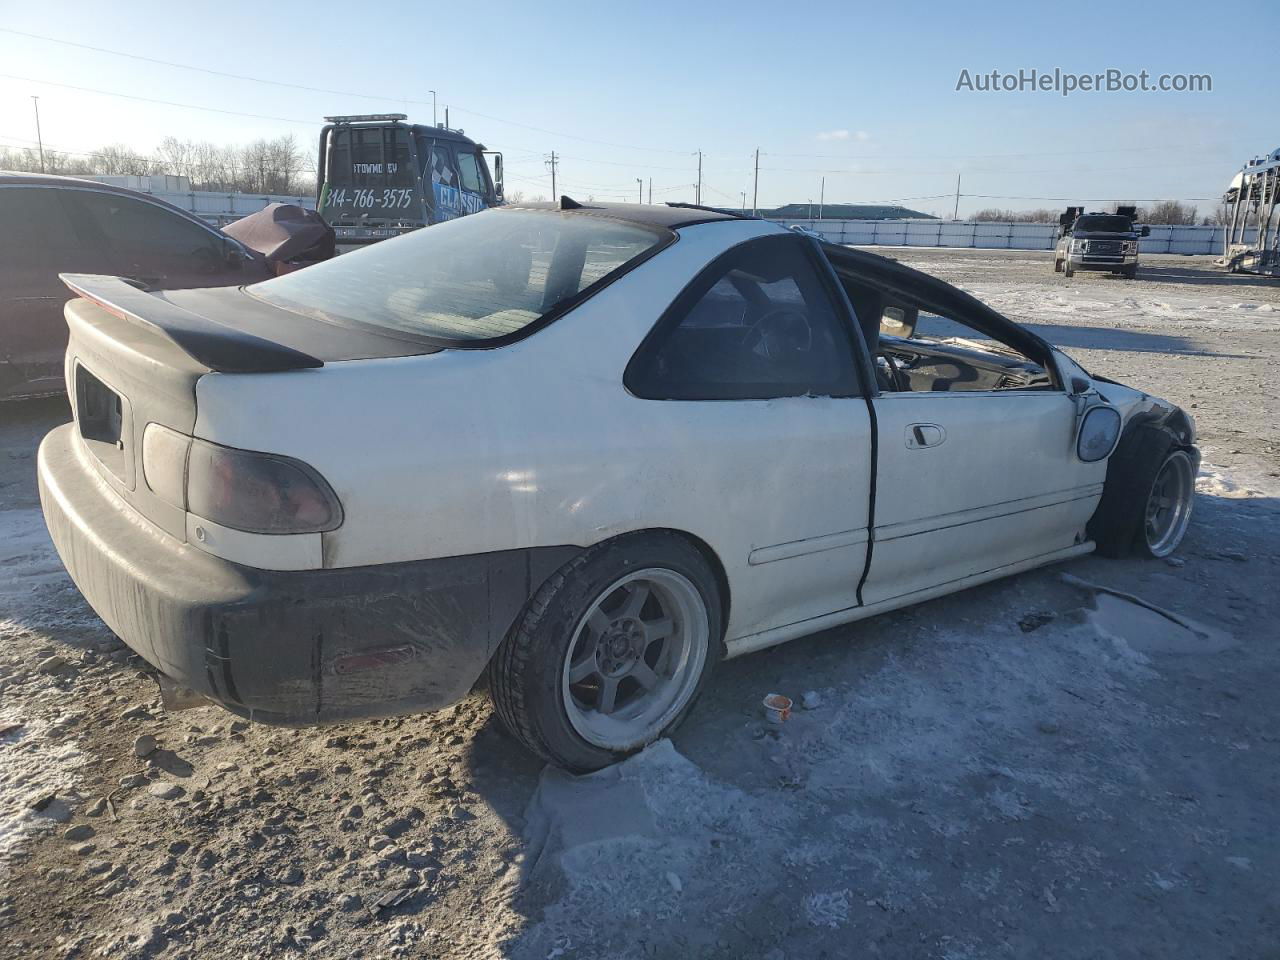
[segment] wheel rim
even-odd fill
[[[1194,478],[1190,459],[1184,451],[1175,451],[1164,462],[1151,487],[1145,508],[1144,531],[1148,548],[1153,555],[1159,557],[1167,555],[1175,549],[1183,537],[1189,523],[1194,493]]]
[[[594,745],[612,750],[628,750],[653,741],[691,699],[705,664],[709,643],[708,611],[700,593],[689,579],[670,569],[650,568],[631,573],[611,584],[594,599],[577,625],[562,666],[561,690],[564,707],[575,732]]]

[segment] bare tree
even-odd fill
[[[1192,225],[1197,224],[1197,208],[1193,205],[1182,204],[1178,201],[1169,200],[1156,203],[1142,213],[1139,217],[1141,221],[1151,224]]]
[[[135,154],[132,149],[122,144],[111,144],[101,148],[90,157],[95,168],[94,172],[109,175],[149,175],[152,171],[153,161]]]
[[[977,211],[969,216],[970,221],[988,222],[1056,223],[1058,218],[1057,212],[1042,208],[1028,211],[1003,210],[996,208],[987,208]]]
[[[1220,226],[1226,225],[1231,222],[1231,218],[1227,205],[1220,203],[1214,207],[1212,211],[1204,217],[1202,223],[1203,225]]]
[[[220,146],[209,142],[185,141],[172,137],[165,137],[150,157],[123,144],[111,144],[84,155],[45,149],[44,171],[51,174],[112,175],[176,174],[188,177],[194,190],[298,195],[314,191],[314,177],[294,137],[287,135],[270,140],[262,139],[243,146]],[[0,169],[39,173],[42,166],[36,149],[0,147]]]

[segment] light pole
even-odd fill
[[[753,215],[758,215],[758,184],[759,162],[759,149],[757,148],[755,152],[754,161],[753,198]]]
[[[46,172],[42,141],[42,137],[38,107],[38,96],[34,95],[32,97],[35,114],[35,120],[41,171],[42,174]]]
[[[643,178],[635,178],[639,188],[639,197],[638,202],[643,205],[644,201],[644,183]]]
[[[437,126],[437,92],[434,90],[429,90],[432,96],[433,116],[433,126]]]

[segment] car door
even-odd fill
[[[434,215],[433,222],[440,222],[462,216],[464,212],[462,192],[459,186],[460,175],[452,147],[447,141],[433,140],[430,147],[429,173]]]
[[[85,229],[101,235],[114,261],[112,273],[139,280],[156,289],[173,289],[229,285],[240,282],[243,263],[226,237],[204,224],[147,199],[108,191],[68,190],[65,197],[74,216],[80,217]]]
[[[939,356],[933,376],[918,368],[910,372],[912,389],[883,391],[874,400],[878,450],[872,555],[861,598],[866,605],[881,603],[1067,550],[1084,540],[1084,529],[1101,495],[1106,463],[1083,464],[1075,455],[1076,406],[1065,391],[1055,386],[999,387],[1000,378]],[[965,317],[959,312],[941,320],[965,325]],[[942,335],[964,329],[953,325],[936,333]]]
[[[482,168],[483,162],[475,148],[459,145],[456,149],[457,162],[461,195],[461,204],[464,214],[476,213],[486,208],[486,177]]]
[[[718,548],[735,584],[727,636],[731,643],[857,605],[857,585],[865,569],[871,473],[871,423],[848,313],[810,242],[796,235],[763,237],[740,244],[711,262],[672,304],[626,368],[625,385],[643,404],[634,413],[651,433],[663,437],[663,457],[700,464],[699,480],[722,507],[708,523],[719,530]]]
[[[60,189],[46,186],[0,186],[0,234],[5,252],[0,261],[0,397],[55,392],[62,389],[63,358],[68,336],[62,308],[72,295],[57,277],[60,272],[111,273],[113,261],[105,247],[94,245],[78,231],[62,205]]]

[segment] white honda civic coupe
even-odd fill
[[[690,206],[582,205],[564,197],[559,204],[497,209],[441,224],[248,288],[153,292],[118,278],[69,275],[67,379],[75,420],[46,436],[39,455],[40,496],[53,540],[74,581],[108,626],[161,673],[250,720],[291,725],[437,709],[465,697],[484,677],[503,723],[531,750],[571,770],[596,769],[666,734],[685,717],[718,661],[1089,551],[1168,555],[1188,528],[1198,456],[1191,418],[1174,405],[1086,372],[1048,343],[954,287],[877,255],[833,246],[760,220]]]

